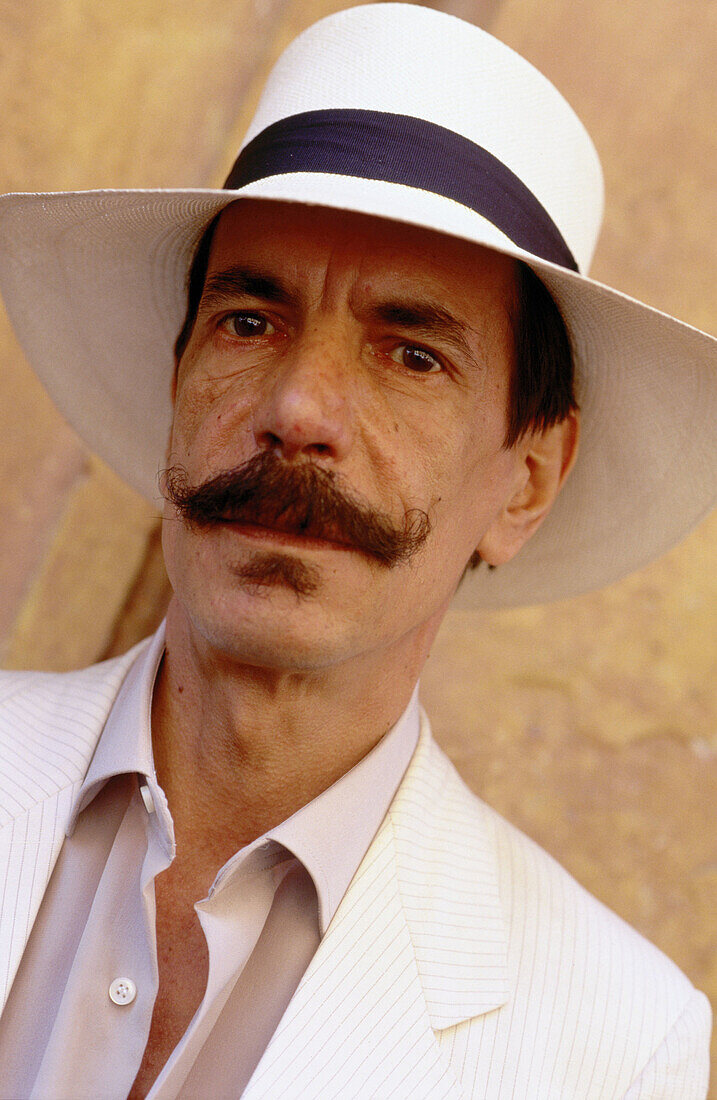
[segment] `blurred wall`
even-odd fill
[[[424,696],[438,738],[474,789],[547,848],[593,892],[662,947],[717,1004],[717,697],[717,523],[713,517],[670,556],[606,591],[550,607],[485,615],[449,614],[424,674]],[[3,116],[1,190],[50,190],[121,186],[215,186],[224,179],[268,68],[284,44],[314,19],[348,5],[337,0],[195,0],[181,5],[168,0],[10,0],[0,7],[0,101]],[[717,5],[707,0],[675,5],[674,0],[547,0],[457,0],[432,4],[486,26],[533,61],[557,84],[589,127],[604,163],[608,198],[606,222],[593,275],[701,327],[717,329],[717,147],[712,90],[717,63]],[[3,316],[0,321],[0,659],[6,667],[73,668],[122,650],[153,628],[169,597],[152,510],[84,449],[53,408],[25,363]]]

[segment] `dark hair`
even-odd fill
[[[515,364],[510,381],[508,426],[504,443],[506,448],[512,447],[527,431],[542,431],[563,420],[578,407],[574,390],[574,363],[567,329],[557,306],[548,290],[532,269],[525,263],[517,261],[517,301],[513,321]]]
[[[509,416],[504,446],[509,449],[529,430],[541,431],[563,420],[577,405],[574,393],[574,367],[568,334],[559,310],[548,290],[529,266],[517,261],[517,293],[512,322],[514,335],[515,361],[509,388]],[[204,286],[213,237],[221,212],[210,221],[199,242],[190,267],[187,288],[188,301],[185,319],[175,343],[175,360],[178,365],[191,336]]]
[[[204,287],[213,237],[222,212],[221,210],[214,217],[205,229],[196,247],[189,270],[187,285],[187,309],[184,321],[174,344],[175,371],[190,339],[198,311],[199,305]]]

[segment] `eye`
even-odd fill
[[[390,357],[393,361],[416,373],[437,373],[443,370],[443,366],[435,355],[423,348],[410,344],[401,344],[391,352]]]
[[[259,313],[245,312],[235,312],[225,317],[222,321],[222,325],[232,335],[244,338],[268,335],[273,335],[277,330],[266,317]]]

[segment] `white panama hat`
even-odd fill
[[[580,456],[549,517],[514,560],[494,571],[476,570],[460,588],[460,604],[487,608],[550,601],[601,586],[643,565],[680,540],[714,504],[717,493],[717,340],[586,277],[602,214],[602,178],[596,152],[581,123],[556,89],[535,68],[489,34],[454,17],[411,4],[379,3],[341,11],[308,28],[283,54],[272,73],[225,190],[155,190],[6,195],[0,198],[0,285],[15,332],[36,372],[62,412],[86,443],[146,497],[159,500],[157,481],[169,429],[173,346],[186,309],[186,274],[199,237],[214,214],[240,197],[316,204],[410,223],[488,246],[529,263],[550,290],[567,324],[575,358],[582,428]]]

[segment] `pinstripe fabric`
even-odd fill
[[[703,1059],[694,1057],[694,1036],[704,1029],[706,1013],[704,999],[701,994],[694,993],[664,1041],[656,1051],[626,1094],[624,1100],[656,1100],[662,1096],[687,1097],[702,1097],[706,1093],[707,1072]]]
[[[581,888],[533,842],[496,817],[494,831],[500,877],[500,888],[510,920],[509,957],[513,995],[500,1013],[473,1019],[439,1035],[439,1042],[458,1065],[468,1095],[535,1100],[570,1097],[610,1100],[627,1097],[704,1100],[707,1090],[710,1013],[708,1002],[667,958]]]
[[[366,855],[243,1096],[248,1100],[351,1100],[437,1100],[462,1097],[501,1100],[705,1100],[710,1007],[672,963],[579,887],[550,857],[471,794],[433,741],[424,719],[418,748],[389,812]],[[7,993],[63,837],[72,802],[115,695],[134,654],[69,676],[6,673],[0,676],[0,979]]]
[[[138,647],[121,658],[77,673],[55,674],[0,672],[0,1008],[4,1004],[62,843],[73,801],[87,769],[101,731],[121,683]]]

